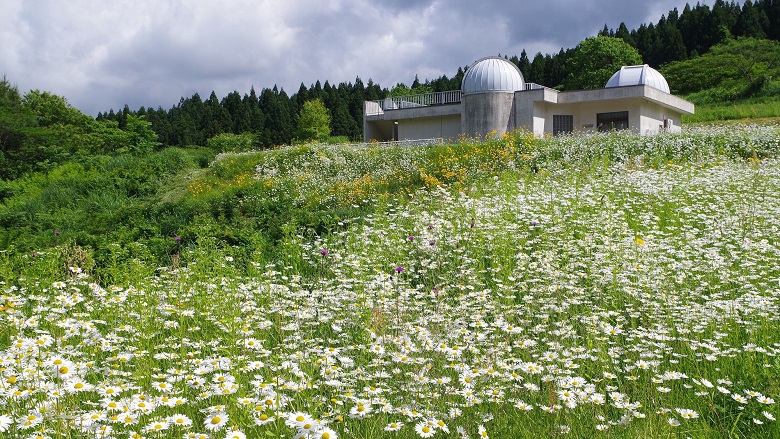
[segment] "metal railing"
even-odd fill
[[[460,103],[462,99],[462,94],[461,90],[447,91],[413,95],[390,97],[381,100],[369,101],[366,102],[366,115],[377,115],[389,110],[405,109],[456,103]],[[544,89],[548,87],[539,84],[527,82],[524,87],[524,91]]]
[[[380,100],[369,102],[366,108],[366,115],[372,115],[381,114],[382,112],[390,110],[414,108],[438,105],[457,103],[461,102],[461,90],[455,90],[453,91],[447,91],[413,95],[390,97]]]

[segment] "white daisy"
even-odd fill
[[[204,427],[209,431],[218,431],[222,429],[228,420],[228,414],[223,412],[216,412],[207,417],[204,421]]]

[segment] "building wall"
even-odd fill
[[[371,122],[364,118],[364,142],[379,141],[390,141],[394,140],[394,123],[391,121],[377,121]]]
[[[516,128],[515,121],[515,93],[483,93],[464,95],[462,99],[461,124],[463,134],[480,138],[492,133],[499,135],[512,131]]]
[[[628,111],[629,125],[635,131],[639,132],[643,120],[640,116],[642,106],[639,100],[626,99],[622,100],[587,102],[568,104],[557,104],[541,101],[533,102],[533,122],[532,129],[536,135],[553,134],[553,115],[573,115],[573,129],[578,132],[598,130],[597,121],[597,114],[624,111]]]
[[[373,140],[384,141],[435,138],[456,139],[461,132],[461,103],[450,104],[382,110],[377,103],[368,101],[364,105],[364,141],[368,142]]]
[[[461,120],[460,115],[445,116],[410,119],[398,120],[398,140],[441,138],[451,140],[457,139],[461,131]]]
[[[515,93],[515,127],[520,128],[524,128],[532,131],[537,135],[542,135],[544,132],[544,125],[542,120],[540,125],[538,114],[544,114],[545,100],[544,89],[533,90]]]
[[[643,107],[640,124],[642,134],[656,134],[661,131],[665,130],[673,132],[681,132],[681,114],[669,109],[651,102],[646,102],[641,106]]]

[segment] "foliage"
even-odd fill
[[[52,171],[33,173],[5,184],[0,214],[0,245],[4,248],[40,249],[56,245],[66,239],[80,246],[93,249],[99,265],[105,264],[104,252],[110,249],[109,244],[141,241],[148,245],[166,234],[173,235],[177,231],[169,229],[169,219],[158,213],[154,201],[162,184],[174,184],[176,176],[184,175],[196,166],[186,151],[170,148],[143,157],[130,153],[107,156],[96,156],[81,162],[72,162],[55,167]],[[149,253],[162,260],[166,260],[168,249],[158,248]]]
[[[145,120],[142,116],[129,115],[127,119],[124,131],[127,133],[129,143],[128,147],[131,152],[141,154],[148,153],[158,148],[161,144],[158,140],[158,136],[151,128],[151,123]],[[123,150],[119,149],[120,153]]]
[[[394,97],[414,95],[431,93],[434,91],[433,87],[424,85],[418,85],[411,88],[402,83],[398,83],[392,88],[388,94],[389,97]]]
[[[331,132],[330,126],[331,122],[331,118],[328,110],[320,99],[316,99],[305,102],[298,116],[298,127],[296,136],[297,140],[305,142],[310,140],[323,141],[329,137]]]
[[[720,45],[714,46],[711,50],[711,55],[715,57],[722,56],[732,56],[737,69],[740,71],[744,79],[751,84],[757,81],[764,81],[777,75],[780,71],[780,42],[776,41],[753,39],[755,38],[739,38]]]
[[[92,156],[119,152],[148,153],[161,146],[150,124],[141,116],[131,114],[126,117],[124,128],[120,129],[118,122],[110,120],[97,121],[71,106],[65,98],[50,93],[33,90],[20,97],[17,90],[4,79],[0,86],[0,131],[0,178],[18,178],[30,172],[50,170],[63,163],[73,160],[86,160]]]
[[[602,36],[588,38],[581,42],[573,51],[567,63],[567,75],[563,85],[567,90],[597,88],[603,88],[611,76],[623,66],[641,64],[642,60],[637,50],[621,39]]]
[[[243,152],[253,150],[255,143],[255,136],[248,132],[239,134],[227,133],[219,134],[207,140],[207,147],[218,152]]]
[[[671,63],[662,70],[674,93],[686,94],[714,88],[737,91],[733,98],[749,96],[756,93],[780,73],[780,42],[747,38],[738,38],[712,47],[711,51],[697,58]]]

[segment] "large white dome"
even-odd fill
[[[478,60],[470,66],[466,72],[462,81],[461,89],[464,94],[490,93],[497,92],[513,92],[523,90],[525,86],[524,79],[520,70],[516,65],[505,59],[497,57],[489,57]]]
[[[646,65],[624,66],[611,77],[608,81],[605,87],[631,86],[638,85],[647,85],[670,94],[670,90],[667,82],[660,72]]]

